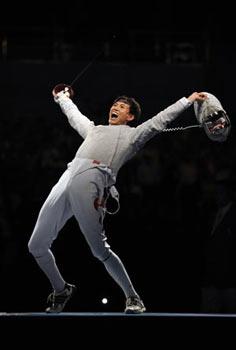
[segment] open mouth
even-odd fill
[[[118,115],[114,113],[111,114],[111,119],[114,120],[118,118]]]

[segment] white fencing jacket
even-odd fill
[[[82,172],[94,166],[99,168],[108,167],[111,171],[112,175],[110,184],[114,183],[119,170],[124,163],[136,154],[139,149],[150,139],[167,127],[166,126],[193,103],[184,97],[179,100],[154,116],[136,127],[131,127],[127,125],[96,125],[79,111],[77,107],[70,98],[63,96],[63,98],[58,98],[58,102],[63,112],[67,117],[70,124],[80,135],[84,140],[77,152],[74,159],[68,166],[72,174],[78,172],[78,168]]]

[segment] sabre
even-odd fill
[[[99,56],[103,54],[106,48],[104,44],[103,47],[90,61],[75,77],[70,84],[66,84],[62,83],[56,85],[53,90],[52,92],[54,97],[60,92],[63,91],[68,94],[71,98],[74,96],[74,91],[72,87],[75,83],[89,68],[97,59]],[[111,40],[107,42],[110,43],[115,39],[116,39],[116,35],[113,35]]]
[[[91,60],[82,70],[83,71],[80,71],[69,85],[72,87],[77,80],[83,75],[99,56],[104,52],[105,48],[104,48],[98,52]]]

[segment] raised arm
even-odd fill
[[[194,101],[202,101],[206,99],[207,95],[203,93],[193,92],[188,98],[184,97],[179,100],[145,122],[136,127],[134,133],[134,137],[133,141],[137,148],[139,148],[150,139],[158,133],[167,127],[167,125],[175,119],[184,111],[191,106]]]
[[[63,90],[56,94],[53,91],[53,94],[55,102],[59,104],[63,113],[66,115],[71,126],[84,138],[86,137],[89,131],[93,126],[94,128],[94,123],[81,113],[78,108],[73,102],[70,98],[70,94]]]

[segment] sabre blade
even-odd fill
[[[91,60],[82,70],[82,71],[79,72],[70,84],[70,86],[73,86],[76,81],[85,73],[88,69],[96,60],[96,59],[106,51],[106,45],[105,45],[107,42],[106,43],[104,43],[103,47]],[[110,41],[111,42],[107,41],[109,42],[107,43],[110,43],[115,39],[118,37],[115,35],[113,35]]]

